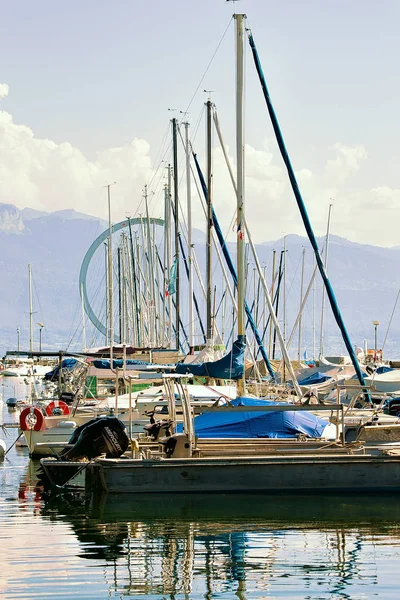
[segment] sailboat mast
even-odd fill
[[[322,288],[322,295],[321,316],[320,339],[320,350],[319,355],[321,358],[324,354],[324,330],[325,308],[325,285]],[[324,266],[325,270],[327,269],[328,259],[328,254],[329,240],[330,230],[331,210],[333,205],[331,203],[329,206],[328,214],[327,229],[325,243],[325,253]]]
[[[212,323],[212,310],[211,306],[212,302],[212,230],[213,223],[212,212],[212,134],[212,105],[211,100],[208,100],[206,104],[207,108],[207,186],[208,190],[207,205],[207,223],[206,266],[207,278],[206,301],[207,323],[207,340],[208,342],[213,338]]]
[[[171,256],[172,248],[172,174],[171,165],[168,165],[168,232],[168,244],[167,267],[167,276],[169,281],[170,275],[170,271],[172,264],[172,254]],[[170,342],[169,347],[171,347],[173,338],[172,311],[173,310],[171,293],[168,296],[168,309],[169,319],[168,324],[169,338]]]
[[[83,335],[82,339],[83,343],[83,351],[87,350],[86,349],[86,335],[85,314],[84,299],[83,286],[83,282],[81,285],[81,301],[82,321],[82,329]]]
[[[244,124],[243,120],[244,106],[244,23],[245,15],[241,14],[235,14],[234,17],[236,21],[236,143],[237,177],[236,181],[237,189],[237,265],[238,285],[237,289],[238,297],[238,338],[244,340],[245,336],[245,247],[244,233],[245,207],[244,202],[245,198],[244,175]],[[239,396],[244,395],[245,389],[244,370],[243,375],[238,384],[238,390]]]
[[[274,300],[275,285],[276,269],[276,251],[274,248],[273,253],[272,263],[271,290],[271,296],[273,302]],[[274,331],[272,318],[271,320],[270,318],[269,339],[269,344],[268,355],[272,357],[272,349],[273,331]]]
[[[193,286],[193,260],[192,253],[193,255],[192,238],[192,217],[191,194],[191,183],[190,160],[189,133],[189,123],[185,122],[185,138],[186,160],[186,178],[187,200],[187,217],[188,239],[188,258],[189,280],[189,354],[194,354],[194,322],[193,299],[193,295],[194,291]]]
[[[300,291],[300,310],[298,336],[298,360],[300,363],[301,357],[302,335],[302,305],[303,301],[304,283],[305,254],[306,250],[303,246],[302,257],[301,282]]]
[[[30,350],[32,353],[33,349],[33,312],[32,289],[32,272],[31,263],[29,263],[28,265],[28,269],[29,291],[29,315],[30,331],[29,335],[30,345]]]
[[[113,281],[112,258],[112,234],[111,211],[111,199],[110,190],[111,184],[107,184],[107,189],[108,207],[109,225],[108,252],[108,281],[109,299],[108,303],[109,315],[109,332],[110,354],[110,364],[112,367],[113,355],[114,331],[113,306]]]
[[[177,118],[172,119],[173,135],[173,164],[174,186],[174,207],[175,229],[175,249],[176,271],[176,281],[175,285],[176,293],[175,305],[176,311],[175,330],[176,344],[176,348],[179,352],[180,342],[180,293],[179,254],[180,256],[179,247],[179,208],[178,185],[178,167],[177,144]]]

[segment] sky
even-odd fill
[[[398,225],[400,213],[398,96],[400,89],[398,24],[400,15],[399,0],[301,0],[241,0],[234,4],[221,0],[150,2],[90,0],[63,3],[52,0],[0,0],[0,202],[47,211],[69,208],[105,218],[107,214],[106,184],[116,182],[112,189],[112,217],[114,222],[143,212],[143,187],[148,184],[150,213],[162,217],[167,163],[171,161],[170,118],[182,119],[188,110],[192,143],[205,170],[205,141],[204,104],[211,90],[233,166],[235,162],[235,93],[233,12],[245,12],[259,52],[270,93],[315,232],[320,236],[325,231],[329,204],[333,204],[331,232],[357,242],[387,246],[400,245]],[[246,217],[256,243],[274,239],[290,233],[305,234],[277,147],[250,53],[246,50]],[[231,233],[236,201],[218,141],[214,135],[214,204],[225,231]],[[194,226],[203,230],[206,224],[194,184],[192,188]],[[184,211],[186,198],[183,149],[179,144],[180,199]]]

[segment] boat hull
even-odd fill
[[[164,459],[158,460],[98,459],[86,468],[86,489],[91,492],[104,491],[111,493],[167,493],[252,492],[359,492],[400,491],[400,458],[388,456],[368,456],[334,455],[323,457],[314,456],[278,457],[263,457],[228,459]]]

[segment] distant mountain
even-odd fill
[[[65,209],[63,210],[59,210],[48,214],[47,217],[51,219],[56,218],[61,218],[67,220],[75,220],[79,219],[84,220],[94,220],[98,221],[100,220],[96,217],[75,211],[74,209]],[[105,223],[107,222],[103,221],[105,225]]]
[[[7,233],[20,234],[24,229],[24,224],[21,212],[14,206],[10,204],[0,203],[0,230]]]
[[[107,227],[107,223],[92,216],[69,210],[62,210],[49,213],[27,209],[20,210],[10,204],[0,204],[0,269],[1,277],[0,312],[0,355],[7,349],[15,349],[17,342],[17,327],[21,329],[21,348],[27,348],[29,344],[29,324],[28,263],[31,263],[33,275],[34,345],[38,347],[38,321],[45,324],[42,337],[42,349],[78,349],[82,347],[81,304],[78,281],[82,261],[90,245]],[[400,248],[385,248],[360,244],[332,235],[330,239],[328,271],[346,325],[353,343],[362,346],[364,338],[372,348],[374,331],[372,321],[379,320],[378,343],[382,346],[400,283]],[[302,252],[306,247],[304,290],[308,285],[314,266],[314,258],[307,238],[289,234],[286,238],[286,313],[287,317],[286,334],[287,340],[299,308]],[[92,262],[88,275],[88,285],[95,310],[99,316],[104,315],[106,297],[104,267],[105,247],[101,245]],[[302,347],[311,356],[313,344],[313,315],[315,311],[315,337],[317,350],[319,346],[321,283],[318,275],[315,292],[311,293],[303,317],[304,341]],[[247,298],[250,306],[259,294],[258,319],[261,330],[265,321],[263,314],[264,306],[253,259],[248,252],[248,273]],[[325,354],[338,354],[344,351],[343,343],[326,301],[325,340]],[[265,270],[267,281],[271,281],[272,252],[275,248],[278,266],[283,246],[283,239],[257,244],[258,259]],[[393,358],[400,356],[400,307],[397,307],[387,339],[385,354]],[[195,229],[193,236],[196,254],[201,272],[205,271],[205,233]],[[223,275],[214,257],[213,284],[217,289],[217,301],[218,319],[221,319],[220,297],[225,288]],[[181,273],[181,290],[182,320],[184,324],[188,321],[187,281],[183,263]],[[103,344],[104,338],[87,323],[87,342]],[[203,321],[205,323],[205,301],[197,282],[195,288]],[[281,288],[279,318],[283,330],[283,288]],[[290,351],[294,357],[297,353],[297,339],[295,334]],[[235,245],[228,244],[233,260],[236,253]],[[323,247],[324,238],[318,240]]]
[[[20,211],[22,217],[24,221],[26,221],[45,216],[50,214],[44,211],[41,211],[29,208],[25,208]],[[0,206],[0,211],[1,209],[1,204]]]

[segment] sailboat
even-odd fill
[[[336,441],[328,447],[308,445],[297,439],[289,446],[277,443],[273,440],[253,441],[248,445],[234,439],[229,450],[223,451],[225,440],[220,450],[209,455],[204,454],[204,441],[197,440],[189,395],[182,384],[181,398],[184,423],[182,431],[168,432],[165,438],[141,445],[137,440],[132,442],[129,453],[121,458],[108,451],[109,457],[94,458],[74,469],[84,480],[85,489],[92,492],[101,491],[130,494],[175,492],[250,492],[255,491],[272,492],[289,491],[293,492],[316,491],[400,491],[400,460],[396,449],[376,445],[367,449],[359,442],[349,446],[344,439],[344,414],[342,405],[332,405],[329,410],[338,410]],[[238,209],[238,342],[244,344],[244,238],[245,232],[243,166],[244,143],[242,114],[244,73],[243,63],[245,27],[245,16],[239,14],[234,16],[236,24],[237,106],[237,177],[236,182]],[[233,406],[214,406],[208,411],[226,414],[276,412],[276,406],[256,405],[240,401],[245,395],[244,375],[239,374],[239,401]],[[164,375],[165,383],[169,391],[169,419],[174,422],[175,386],[188,375]],[[327,289],[331,304],[335,303],[334,294],[324,270],[308,218],[304,217],[304,202],[301,209]],[[71,463],[47,459],[40,462],[48,474],[63,468],[71,469]],[[297,199],[299,195],[297,182],[285,149],[284,156]],[[249,39],[258,72],[263,74],[252,33]],[[279,405],[279,413],[304,411],[305,406]],[[334,312],[348,347],[349,342],[342,318],[336,305]],[[274,128],[281,146],[283,142],[275,114],[272,110]],[[366,385],[356,361],[354,367],[362,385]],[[269,94],[262,74],[261,78],[264,94],[270,103]],[[326,411],[326,406],[312,406],[312,412]]]

